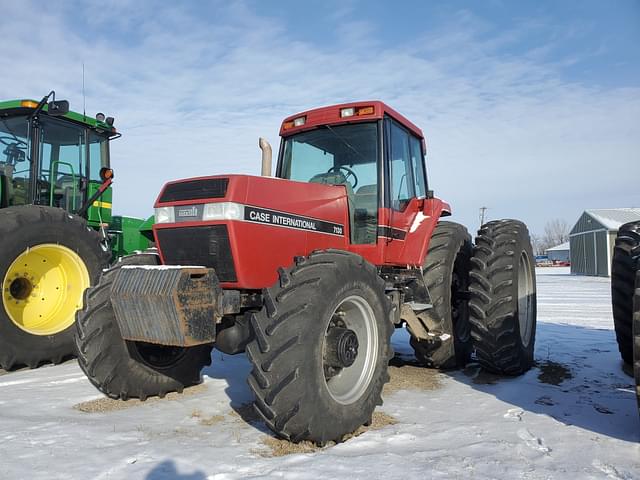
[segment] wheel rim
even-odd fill
[[[359,296],[349,296],[340,303],[334,310],[331,316],[323,344],[323,365],[325,385],[332,398],[339,403],[347,405],[356,402],[366,391],[373,377],[375,369],[379,342],[377,325],[373,310],[366,300]],[[352,364],[336,369],[335,362],[329,359],[329,351],[334,349],[329,343],[336,328],[342,330],[347,330],[353,333],[357,339],[355,346],[357,353],[354,358],[346,352]],[[352,335],[348,333],[342,343],[348,351],[354,347]]]
[[[90,278],[86,265],[78,254],[66,247],[55,244],[41,244],[27,249],[14,260],[6,272],[2,285],[3,305],[10,320],[20,329],[34,335],[50,335],[58,333],[72,325],[75,319],[75,312],[82,307],[83,291],[90,286]]]
[[[519,260],[518,277],[518,315],[520,335],[522,343],[525,347],[529,345],[533,329],[534,320],[533,301],[533,278],[530,261],[526,252],[522,252]]]

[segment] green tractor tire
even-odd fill
[[[23,366],[35,368],[44,363],[59,363],[74,354],[73,327],[77,310],[82,307],[84,290],[96,282],[103,268],[109,264],[110,252],[102,246],[100,235],[96,231],[88,227],[84,219],[57,208],[30,205],[0,209],[0,279],[2,291],[2,306],[0,310],[0,367],[7,370]]]

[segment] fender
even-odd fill
[[[393,230],[397,230],[402,234],[388,240],[384,246],[385,250],[384,255],[385,265],[422,267],[428,250],[429,241],[438,221],[442,217],[451,215],[451,206],[437,197],[425,199],[412,199],[403,212],[398,212],[387,209],[383,212]]]

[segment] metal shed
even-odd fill
[[[611,276],[611,263],[616,234],[621,225],[628,222],[640,220],[640,208],[618,208],[616,209],[593,209],[584,211],[570,232],[570,242],[571,274],[602,276]]]
[[[546,253],[550,261],[561,262],[570,262],[570,242],[566,242],[562,244],[548,249],[547,248]]]

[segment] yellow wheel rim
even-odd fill
[[[33,335],[50,335],[58,333],[72,325],[75,319],[75,312],[82,307],[83,291],[90,286],[89,273],[84,262],[78,254],[66,247],[55,244],[42,244],[27,249],[14,260],[3,279],[2,288],[3,305],[9,318],[19,328]]]

